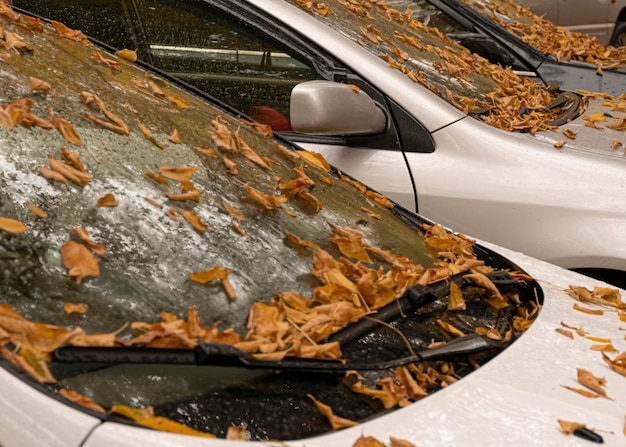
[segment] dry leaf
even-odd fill
[[[343,428],[350,427],[358,425],[358,423],[335,415],[331,407],[321,402],[314,398],[312,394],[306,394],[314,403],[320,413],[326,417],[334,430],[338,430]]]
[[[75,391],[70,390],[66,388],[62,388],[57,392],[62,396],[71,401],[75,403],[91,410],[96,411],[103,413],[106,413],[106,410],[98,404],[92,399],[86,396]]]
[[[95,277],[99,275],[99,262],[84,245],[71,240],[69,240],[61,247],[61,253],[63,265],[68,269],[69,280],[75,279],[78,285],[86,277],[91,276]]]
[[[274,210],[278,208],[288,200],[288,198],[284,196],[271,196],[263,193],[257,190],[250,186],[249,181],[242,186],[255,201],[264,207],[269,210]]]
[[[163,177],[180,182],[189,181],[190,179],[197,169],[196,167],[179,166],[177,167],[163,166],[158,168],[159,172]]]
[[[2,230],[14,234],[20,234],[28,231],[28,228],[21,222],[13,219],[0,217],[0,230]]]
[[[67,315],[76,314],[83,315],[88,309],[88,305],[83,303],[74,303],[66,302],[63,308]]]
[[[97,207],[117,207],[118,203],[113,194],[109,193],[106,194],[106,195],[98,199],[97,203]]]
[[[124,49],[123,49],[113,53],[119,58],[124,59],[133,63],[137,61],[137,54],[136,50]]]
[[[70,123],[66,120],[62,118],[58,118],[54,116],[54,112],[50,106],[48,109],[48,118],[52,124],[63,137],[71,144],[78,146],[82,146],[82,141],[79,135]]]
[[[184,218],[198,231],[203,232],[209,229],[209,226],[202,221],[199,216],[192,211],[181,209],[180,211]]]
[[[48,213],[47,213],[38,207],[32,204],[27,204],[28,208],[36,215],[41,218],[47,218],[49,217]]]
[[[586,426],[585,424],[576,422],[565,421],[558,418],[558,422],[562,430],[565,434],[571,434],[578,429]]]
[[[37,78],[33,77],[29,77],[30,85],[30,90],[31,92],[40,91],[46,94],[49,94],[54,92],[51,86],[46,82]]]

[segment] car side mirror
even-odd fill
[[[291,91],[290,114],[291,127],[294,131],[309,134],[342,136],[365,135],[379,134],[385,131],[387,124],[386,116],[382,109],[363,91],[355,87],[335,82],[318,80],[302,82]]]

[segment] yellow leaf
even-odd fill
[[[29,230],[23,223],[16,220],[7,218],[0,217],[0,230],[2,230],[14,234],[19,234]]]

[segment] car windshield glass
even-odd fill
[[[418,20],[428,26],[436,28],[445,34],[470,31],[467,28],[426,0],[387,0],[388,4],[395,9],[402,12],[408,9],[413,12],[412,18]]]
[[[551,22],[535,14],[531,10],[516,2],[507,0],[461,0],[466,4],[478,12],[504,28],[533,47],[553,56],[560,60],[571,60],[596,64],[601,68],[607,69],[621,67],[626,63],[626,48],[601,45],[596,38],[583,33],[570,31],[563,27],[557,26]]]
[[[472,54],[463,47],[449,39],[438,29],[424,25],[421,21],[414,19],[412,10],[400,11],[393,9],[387,1],[374,2],[355,0],[347,2],[337,0],[313,1],[289,0],[293,3],[386,61],[391,69],[400,71],[415,82],[423,85],[466,113],[474,113],[488,124],[508,130],[524,130],[533,132],[548,128],[562,110],[548,107],[555,98],[555,94],[526,77],[519,76],[511,69],[490,63],[482,57]],[[519,113],[522,109],[532,111],[532,113]]]
[[[0,18],[5,44],[13,54],[0,53],[4,61],[0,75],[0,273],[0,367],[27,372],[22,377],[80,405],[103,419],[130,419],[144,426],[230,438],[233,425],[251,439],[294,439],[330,431],[338,421],[321,404],[328,405],[352,424],[417,400],[456,381],[496,355],[531,324],[540,307],[541,291],[511,264],[462,237],[398,209],[384,197],[331,169],[323,159],[274,138],[268,126],[248,122],[208,103],[133,65],[133,52],[110,54],[89,44],[81,33],[61,25],[19,16],[0,3]],[[407,356],[471,334],[487,342],[474,357],[465,349],[461,355],[403,366],[357,375],[318,374],[296,366],[296,374],[231,367],[223,351],[208,359],[214,366],[181,365],[197,347],[229,346],[240,357],[262,362],[302,359],[376,363]],[[148,350],[165,354],[153,365],[113,355],[113,361],[75,357],[67,363],[56,350],[62,347]],[[404,380],[403,393],[384,384]]]

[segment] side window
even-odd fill
[[[242,111],[258,121],[269,124],[277,131],[292,130],[289,121],[289,102],[291,90],[300,82],[321,78],[311,67],[289,54],[289,50],[269,41],[266,37],[203,2],[188,2],[168,0],[28,0],[15,0],[16,6],[23,2],[24,8],[61,21],[84,32],[89,36],[118,49],[125,48],[137,50],[138,58]]]

